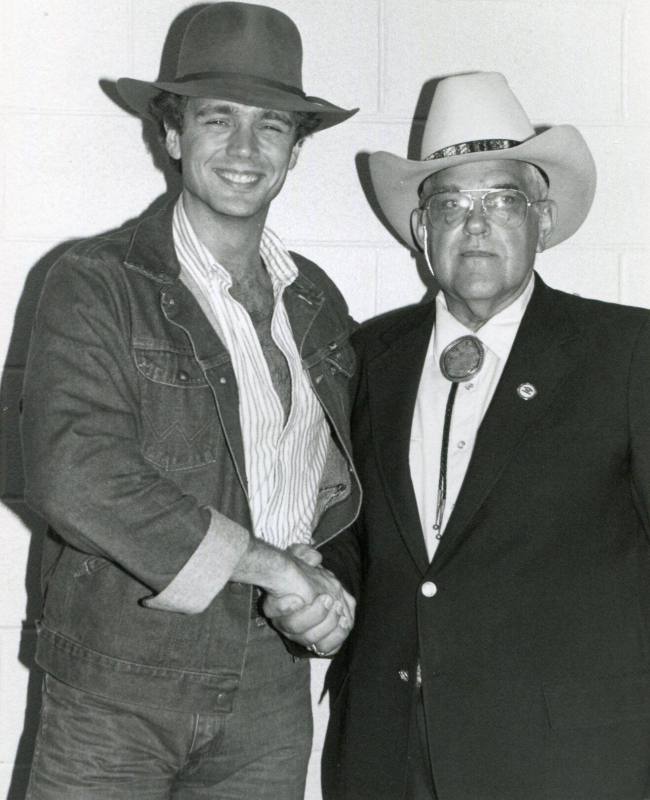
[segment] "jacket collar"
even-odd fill
[[[557,294],[536,275],[534,290],[491,404],[479,429],[473,455],[458,498],[433,561],[435,568],[444,563],[466,535],[470,522],[504,469],[515,448],[530,426],[544,414],[572,363],[564,345],[575,336],[575,326],[557,302]],[[410,431],[421,373],[435,318],[435,305],[429,303],[400,314],[395,323],[383,332],[379,351],[368,362],[369,406],[375,435],[373,443],[385,492],[395,520],[414,561],[424,574],[429,564],[409,469]],[[526,401],[522,395],[526,384],[533,386],[536,394]]]
[[[537,274],[535,289],[514,342],[513,347],[488,410],[478,431],[473,454],[458,497],[433,561],[434,569],[442,566],[458,548],[469,533],[471,520],[484,502],[532,425],[543,418],[570,370],[574,369],[574,360],[569,345],[577,338],[578,330],[573,319],[567,314],[563,303],[558,302],[559,294],[545,285]]]
[[[180,273],[180,267],[175,250],[172,233],[172,219],[175,200],[166,205],[159,211],[142,219],[135,225],[124,259],[125,265],[161,284],[170,284],[176,281]]]
[[[431,302],[400,312],[395,322],[383,332],[377,345],[379,352],[368,361],[368,399],[373,435],[372,442],[385,493],[396,524],[417,567],[423,574],[429,564],[409,467],[410,432],[420,378],[435,318],[435,304]]]
[[[135,225],[124,259],[126,266],[139,272],[154,281],[164,285],[176,282],[180,274],[180,265],[177,257],[172,234],[172,222],[176,198],[159,211],[144,218]],[[296,280],[287,287],[287,291],[292,292],[310,305],[318,306],[323,301],[323,293],[300,269]],[[300,268],[300,257],[290,253]]]

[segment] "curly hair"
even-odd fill
[[[189,97],[165,91],[161,91],[151,99],[148,109],[149,115],[157,122],[160,137],[164,143],[166,135],[166,130],[170,128],[182,134],[184,117]],[[321,118],[316,112],[291,111],[295,124],[295,141],[298,142],[313,133],[321,123]]]

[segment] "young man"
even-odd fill
[[[329,572],[300,558],[307,546],[333,537],[356,518],[361,493],[350,459],[348,384],[354,370],[349,317],[342,297],[318,266],[288,251],[265,224],[269,207],[297,160],[304,135],[344,120],[353,113],[302,92],[300,34],[291,19],[270,7],[226,2],[203,6],[190,21],[181,46],[174,82],[117,81],[120,93],[137,112],[160,120],[168,153],[182,168],[182,193],[170,207],[127,230],[79,243],[52,268],[42,295],[25,379],[23,432],[27,500],[51,525],[43,562],[44,606],[39,626],[37,661],[46,673],[42,715],[28,797],[38,799],[238,797],[301,800],[312,737],[308,663],[294,659],[257,609],[261,592],[296,595],[308,602],[324,591],[334,599],[341,626],[350,626],[355,604]]]

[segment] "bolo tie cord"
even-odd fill
[[[454,381],[451,385],[446,405],[444,421],[439,474],[435,522],[433,528],[436,533],[436,538],[440,539],[442,534],[441,531],[443,515],[446,502],[447,486],[447,463],[451,421],[454,402],[459,383]]]
[[[447,400],[444,419],[435,520],[433,528],[437,540],[442,537],[442,524],[447,495],[447,467],[451,422],[454,402],[459,384],[472,378],[480,371],[484,360],[484,348],[480,340],[474,336],[462,336],[449,344],[442,353],[440,359],[440,368],[444,377],[452,383]]]

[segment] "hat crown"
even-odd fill
[[[535,131],[522,106],[512,92],[504,76],[495,72],[457,75],[441,80],[436,88],[422,138],[421,159],[427,159],[433,154],[462,143],[490,140],[507,140],[522,142],[535,135]]]
[[[300,34],[294,22],[285,14],[273,8],[253,4],[234,2],[223,2],[209,5],[197,13],[191,20],[185,32],[179,52],[176,80],[181,80],[194,75],[206,73],[230,73],[236,75],[246,75],[274,81],[302,90],[302,44]]]

